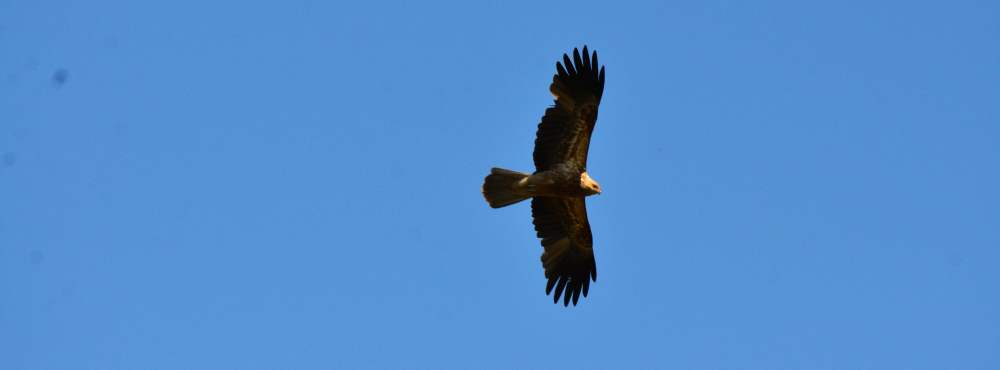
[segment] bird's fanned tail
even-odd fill
[[[531,195],[519,187],[518,183],[530,175],[518,172],[500,168],[492,168],[491,173],[485,178],[482,190],[483,196],[492,208],[499,208],[520,202],[531,197]]]

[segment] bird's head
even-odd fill
[[[601,189],[599,184],[591,178],[587,172],[583,172],[580,176],[580,185],[587,195],[593,195],[601,193]]]

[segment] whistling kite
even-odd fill
[[[554,303],[563,295],[565,307],[571,300],[576,305],[580,295],[587,296],[591,279],[596,282],[596,268],[591,231],[586,212],[585,197],[601,193],[600,186],[587,173],[586,164],[590,138],[596,122],[605,81],[604,66],[599,67],[596,51],[591,55],[585,45],[582,54],[574,47],[572,60],[564,53],[562,63],[557,62],[555,75],[549,89],[555,99],[554,106],[547,108],[538,126],[533,156],[536,169],[532,175],[494,167],[483,183],[482,192],[491,207],[501,208],[532,197],[531,205],[534,227],[544,249],[541,258],[547,279],[546,294],[550,294],[555,287]]]

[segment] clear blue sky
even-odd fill
[[[246,2],[29,1],[3,0],[0,11],[0,369],[637,368],[710,369],[999,369],[1000,350],[1000,3],[990,1],[914,2],[600,2],[371,2],[348,5],[319,1]],[[551,98],[547,90],[558,56],[586,43],[607,67],[607,85],[588,167],[605,192],[588,203],[600,278],[578,307],[563,308],[547,296],[528,204],[490,210],[480,195],[481,180],[492,165],[530,171],[535,127]]]

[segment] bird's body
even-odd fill
[[[546,109],[536,135],[534,157],[536,172],[529,174],[494,167],[484,181],[483,194],[491,207],[500,208],[531,198],[533,223],[545,249],[542,260],[548,282],[546,289],[547,295],[555,288],[554,299],[557,303],[562,294],[566,306],[571,300],[575,306],[580,295],[587,296],[590,282],[596,280],[596,265],[594,261],[592,236],[586,212],[585,197],[601,193],[600,186],[589,175],[586,168],[590,137],[597,119],[598,107],[603,93],[604,81],[604,67],[598,68],[597,53],[589,54],[585,45],[582,58],[577,48],[573,52],[573,60],[564,54],[562,63],[557,62],[557,72],[549,89],[555,98],[555,105]]]
[[[587,173],[574,168],[560,166],[553,169],[538,172],[518,180],[514,187],[514,191],[530,197],[535,197],[539,196],[569,198],[583,197],[600,193],[599,186]]]
[[[527,178],[525,182],[529,189],[533,190],[533,197],[540,196],[566,198],[572,198],[583,197],[591,195],[599,194],[599,186],[585,171],[583,172],[573,168],[559,168],[535,173]]]

